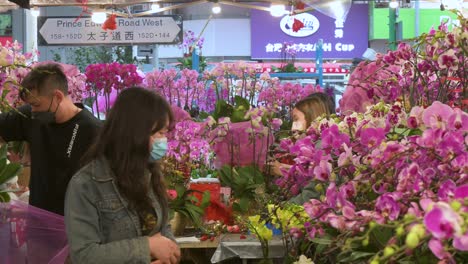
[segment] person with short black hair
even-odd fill
[[[89,112],[76,106],[68,94],[68,82],[61,66],[55,63],[48,63],[34,67],[21,83],[20,97],[27,104],[15,110],[0,114],[0,136],[5,142],[16,141],[25,141],[29,143],[31,159],[30,196],[29,203],[39,208],[62,215],[64,214],[64,204],[66,188],[73,174],[79,170],[82,157],[92,142],[100,126],[100,121]]]

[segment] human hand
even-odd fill
[[[159,233],[158,233],[148,238],[150,249],[151,257],[158,259],[151,264],[177,264],[180,260],[181,255],[180,250],[176,243],[169,239],[163,236]]]
[[[281,169],[283,164],[275,160],[268,163],[270,174],[276,176],[282,176],[282,174]]]

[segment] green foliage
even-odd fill
[[[178,67],[180,70],[185,69],[192,69],[192,56],[189,56],[185,57],[177,59],[180,64],[179,63]],[[203,72],[207,66],[206,59],[205,57],[201,56],[199,56],[199,69],[196,69],[200,72]]]
[[[72,53],[71,57],[66,60],[71,62],[79,68],[81,72],[84,72],[87,66],[91,64],[100,63],[105,63],[118,62],[124,64],[129,64],[138,63],[137,59],[133,57],[133,52],[131,46],[118,46],[114,47],[110,46],[91,46],[87,47],[74,47],[70,49]],[[61,61],[62,59],[60,54],[54,53],[53,59],[56,61]]]
[[[250,108],[250,105],[248,100],[240,96],[235,96],[234,101],[234,105],[229,103],[224,100],[218,100],[215,107],[215,110],[212,116],[216,121],[221,117],[229,117],[233,123],[246,121],[245,115]]]
[[[255,190],[260,186],[264,184],[264,179],[263,175],[257,167],[253,166],[247,166],[243,167],[235,168],[226,165],[221,168],[219,175],[220,180],[223,186],[227,186],[231,188],[233,197],[239,200],[233,204],[233,210],[243,213],[247,212],[252,204],[251,202],[255,197]]]
[[[7,163],[7,146],[5,143],[0,149],[0,185],[4,184],[5,183],[9,180],[14,177],[19,173],[21,169],[21,165],[16,163]],[[0,189],[0,202],[7,202],[11,199],[10,198],[8,194],[9,190],[4,189]]]
[[[177,197],[173,200],[169,202],[169,206],[172,211],[178,212],[185,216],[193,223],[196,228],[202,226],[202,217],[204,214],[205,210],[210,204],[210,194],[208,191],[204,191],[200,202],[197,197],[194,196],[194,193],[202,193],[199,191],[186,189],[186,187],[182,185],[176,185],[175,189],[177,193]]]

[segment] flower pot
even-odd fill
[[[174,215],[173,219],[170,222],[171,226],[171,230],[174,236],[178,236],[182,235],[188,222],[188,220],[186,216],[178,212],[175,212]]]

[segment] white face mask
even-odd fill
[[[294,130],[303,131],[305,130],[304,124],[301,122],[296,121],[292,123],[292,127],[291,130],[296,131]]]

